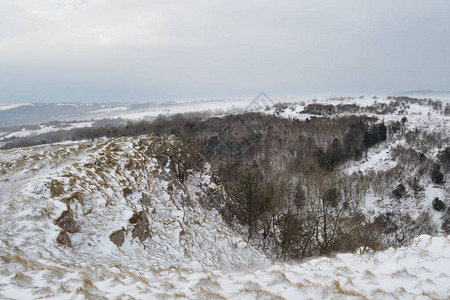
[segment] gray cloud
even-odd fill
[[[76,0],[67,1],[47,0],[16,0],[11,4],[0,2],[0,102],[29,101],[102,101],[252,96],[262,89],[275,96],[319,94],[373,93],[426,88],[448,91],[450,74],[450,21],[447,15],[450,5],[448,0],[371,1],[367,0],[328,1],[324,0],[270,1],[210,1]]]

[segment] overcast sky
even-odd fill
[[[450,90],[450,0],[286,0],[268,1],[160,0],[0,0],[0,102],[111,101],[145,101],[171,99],[196,99],[250,97],[263,90],[271,96],[338,95],[362,94],[369,95],[421,89]]]

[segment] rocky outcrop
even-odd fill
[[[118,247],[122,246],[123,242],[124,244],[125,236],[125,229],[122,228],[122,229],[115,231],[109,236],[110,240]]]
[[[75,233],[79,231],[79,226],[76,222],[74,218],[73,212],[69,209],[65,211],[53,222],[57,225],[62,229],[70,233]]]
[[[56,240],[58,244],[65,246],[72,247],[71,240],[66,230],[62,230],[59,234]]]
[[[148,220],[147,216],[144,211],[139,211],[141,212],[135,212],[131,218],[129,219],[130,223],[134,225],[134,227],[132,230],[132,238],[138,238],[141,243],[151,236],[149,225],[150,224]]]

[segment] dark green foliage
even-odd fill
[[[445,204],[437,197],[436,196],[432,202],[432,206],[434,210],[439,211],[444,211],[445,209]]]
[[[425,160],[426,158],[425,154],[421,152],[419,154],[419,158],[421,162]]]
[[[376,136],[377,140],[377,142],[385,141],[387,137],[387,129],[383,122],[379,124],[376,124],[372,127],[371,132],[372,134]]]
[[[396,187],[397,188],[393,190],[393,196],[398,199],[402,198],[406,193],[406,189],[404,185],[402,184],[400,184]]]
[[[375,145],[379,142],[386,140],[387,136],[387,130],[386,126],[382,123],[380,124],[376,124],[371,128],[369,132],[366,131],[364,134],[364,145],[368,148],[369,148]]]
[[[445,172],[449,172],[450,170],[450,147],[447,147],[447,148],[439,152],[438,157],[439,163],[442,167],[442,170]]]
[[[364,136],[367,131],[366,131],[364,123],[360,121],[360,122],[351,125],[350,128],[344,136],[343,143],[343,150],[346,156],[346,157],[359,159],[361,156],[365,147],[364,142]]]
[[[329,171],[331,171],[341,162],[344,157],[344,153],[343,151],[341,142],[336,138],[335,138],[327,150],[326,155],[326,164],[325,168]]]
[[[365,132],[364,135],[364,143],[367,148],[371,147],[376,144],[376,136],[373,135],[368,132]]]
[[[330,115],[334,113],[335,111],[335,106],[331,105],[327,105],[323,104],[313,103],[314,104],[310,104],[304,109],[303,113],[317,115]]]
[[[359,159],[364,151],[382,141],[386,140],[387,136],[387,127],[382,123],[373,125],[368,132],[365,123],[361,121],[351,125],[345,134],[342,143],[339,139],[335,138],[325,152],[320,146],[314,151],[314,156],[318,165],[323,169],[329,171],[333,171],[339,164],[348,159]]]
[[[438,164],[434,164],[433,167],[431,174],[431,178],[433,182],[437,184],[441,184],[445,182],[444,179],[444,175],[440,170],[440,165]]]

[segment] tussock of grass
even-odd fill
[[[370,295],[372,296],[373,295],[382,294],[388,296],[390,296],[397,299],[398,297],[394,294],[390,292],[388,292],[382,289],[378,288],[373,290],[372,291]]]
[[[442,299],[442,298],[438,296],[431,292],[427,292],[425,291],[420,294],[423,296],[429,297],[432,300],[437,300]]]
[[[279,300],[283,300],[286,299],[280,296],[276,295],[275,295],[270,292],[254,286],[247,286],[239,290],[239,294],[255,294],[255,299],[262,298],[266,298]]]
[[[338,280],[334,280],[333,283],[338,293],[348,296],[358,297],[364,299],[368,299],[367,297],[358,292],[350,290],[344,289],[341,286],[339,281]]]
[[[205,289],[202,287],[200,287],[200,292],[199,299],[213,299],[222,300],[226,300],[226,298],[218,293]]]
[[[83,280],[83,286],[86,288],[91,289],[95,287],[93,283],[90,279],[85,277]]]
[[[57,180],[53,179],[52,179],[49,185],[49,189],[52,197],[56,197],[61,196],[64,192],[64,188],[63,183]]]
[[[49,297],[55,295],[50,287],[38,287],[40,288],[35,288],[32,293],[35,295],[43,295],[45,297]]]
[[[82,295],[87,299],[91,299],[108,300],[108,298],[107,297],[101,296],[92,292],[81,287],[79,287],[76,291],[77,294]]]
[[[276,275],[277,278],[274,280],[278,283],[284,282],[285,283],[289,283],[290,285],[291,281],[286,277],[285,273],[282,272],[277,270],[278,271],[273,271],[272,274]]]
[[[15,255],[11,258],[15,261],[18,262],[24,267],[26,268],[24,269],[28,269],[29,266],[27,261],[18,255]]]
[[[20,272],[19,272],[15,274],[15,276],[11,279],[11,283],[23,288],[29,287],[32,283],[32,278]]]
[[[66,294],[70,294],[71,292],[71,291],[66,285],[62,284],[60,284],[60,286],[58,288],[58,292],[61,292]]]
[[[219,288],[221,287],[219,283],[215,280],[213,279],[209,276],[205,277],[207,278],[203,278],[198,281],[197,286],[211,288]]]
[[[295,284],[295,287],[299,289],[303,289],[307,287],[307,285],[301,282],[299,282]]]
[[[184,293],[176,292],[178,293],[174,293],[173,296],[173,298],[187,298],[186,294]]]
[[[64,270],[56,267],[47,266],[48,274],[45,275],[48,283],[53,282],[54,279],[62,279],[64,276]]]
[[[391,275],[392,278],[403,277],[417,277],[416,275],[412,274],[410,274],[406,268],[405,268],[398,270]]]

